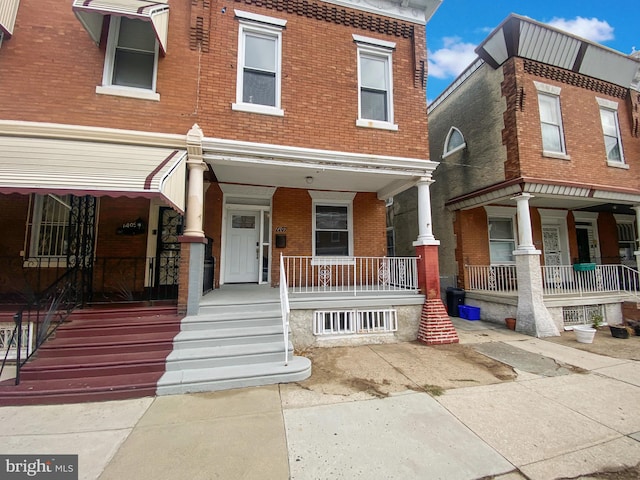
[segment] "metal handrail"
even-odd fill
[[[17,348],[16,355],[16,369],[15,386],[20,384],[20,369],[33,355],[37,350],[57,329],[81,303],[81,292],[82,284],[79,278],[80,269],[76,267],[69,270],[52,284],[33,301],[21,308],[13,317],[15,326],[0,368],[0,375],[4,369],[10,348],[15,343]],[[35,341],[32,349],[28,349],[27,357],[22,361],[22,326],[25,321],[29,323],[33,322],[35,326]]]
[[[288,293],[288,289],[285,266],[284,265],[284,258],[281,252],[280,259],[280,285],[279,287],[281,308],[283,327],[285,358],[285,366],[288,365],[289,320],[290,312],[290,307]]]

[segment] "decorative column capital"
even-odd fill
[[[188,157],[187,163],[199,163],[203,161],[203,153],[202,142],[204,137],[202,129],[197,125],[199,124],[194,124],[187,134],[186,138]]]

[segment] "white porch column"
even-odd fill
[[[430,185],[434,181],[429,177],[421,177],[417,184],[418,194],[418,200],[417,204],[418,208],[418,238],[413,244],[414,246],[427,245],[439,245],[439,241],[435,239],[433,233],[430,194]]]
[[[204,184],[204,172],[207,167],[203,160],[202,147],[203,132],[197,124],[195,124],[187,134],[187,145],[188,157],[187,161],[188,175],[188,184],[187,203],[184,235],[194,237],[204,237],[203,224]]]
[[[542,252],[534,248],[529,205],[529,201],[533,196],[525,192],[510,199],[517,201],[517,217],[519,245],[513,253],[515,257],[516,263],[518,290],[518,297],[516,331],[539,337],[560,336],[559,331],[544,303],[542,274],[540,258]]]
[[[512,198],[512,200],[516,200],[517,204],[517,217],[519,244],[516,250],[536,251],[533,241],[530,212],[529,207],[529,201],[532,197],[532,195],[527,193],[523,193]]]
[[[637,242],[640,242],[640,204],[632,207],[636,214],[636,229],[637,227],[636,236],[636,246],[635,244],[636,249],[634,253],[636,260],[636,267],[640,270],[640,244]]]

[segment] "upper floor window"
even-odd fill
[[[67,253],[67,235],[69,222],[70,202],[70,195],[61,196],[51,195],[34,195],[33,200],[31,233],[29,253],[30,258],[54,258],[65,257]]]
[[[460,130],[455,127],[451,127],[447,135],[444,148],[443,157],[445,157],[453,153],[466,147],[466,143],[464,138]]]
[[[159,55],[165,55],[167,51],[169,16],[169,7],[168,0],[141,1],[123,0],[73,0],[72,9],[75,15],[96,45],[101,46],[103,37],[103,26],[108,22],[108,31],[102,85],[96,86],[96,93],[122,96],[152,100],[159,100],[161,96],[156,91],[156,74]]]
[[[353,34],[353,37],[358,47],[357,53],[358,67],[358,85],[359,89],[358,110],[358,119],[356,123],[359,126],[395,130],[399,127],[394,124],[393,95],[392,53],[395,48],[395,43],[361,36]]]
[[[559,95],[560,93],[560,88],[538,82],[534,82],[538,91],[538,102],[541,126],[543,150],[544,154],[566,155]]]
[[[156,78],[158,55],[158,43],[154,31],[150,22],[116,16],[111,16],[103,75],[102,86],[97,88],[98,93],[113,94],[158,100],[159,96],[156,92]]]
[[[284,115],[281,105],[281,70],[282,30],[285,25],[286,21],[247,12],[235,10],[235,14],[240,22],[238,46],[238,63],[236,93],[236,102],[231,106],[235,110],[246,111],[280,116]]]
[[[597,98],[597,101],[600,107],[600,116],[602,127],[607,160],[610,164],[619,165],[624,164],[624,159],[619,126],[617,108],[617,103],[605,99]]]

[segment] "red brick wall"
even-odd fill
[[[522,111],[518,110],[515,114],[518,122],[517,134],[520,168],[516,175],[537,178],[550,178],[554,180],[612,187],[625,187],[637,190],[640,183],[640,169],[637,162],[640,157],[640,139],[634,132],[633,115],[631,111],[632,102],[625,98],[619,98],[554,80],[540,77],[525,73],[522,59],[512,59],[507,63],[514,63],[509,68],[515,68],[518,88],[523,88],[524,100]],[[560,101],[566,148],[570,160],[562,160],[542,156],[542,143],[536,87],[534,81],[556,86],[561,88]],[[626,163],[631,165],[630,169],[615,168],[607,166],[603,135],[600,119],[599,108],[596,97],[618,102],[618,116]]]
[[[428,158],[425,89],[414,83],[414,56],[425,58],[424,27],[414,25],[417,49],[411,38],[384,34],[243,3],[230,3],[223,14],[218,4],[204,10],[201,3],[171,1],[167,56],[159,59],[157,89],[161,97],[159,102],[95,94],[95,87],[102,82],[105,42],[98,49],[72,12],[70,2],[61,3],[57,0],[22,0],[18,14],[14,37],[3,43],[0,59],[0,118],[98,126],[185,134],[194,123],[199,123],[207,136],[249,141],[346,151]],[[282,35],[282,104],[285,114],[283,118],[230,110],[236,94],[238,24],[233,12],[236,8],[288,20]],[[352,37],[353,33],[396,42],[393,63],[395,123],[400,126],[397,132],[356,127],[358,96],[356,46]],[[190,7],[199,15],[204,15],[211,26],[208,52],[190,50],[190,27],[193,22]]]
[[[619,253],[617,227],[616,221],[614,216],[612,213],[604,212],[598,215],[598,220],[597,224],[600,249],[600,256],[601,254],[603,264],[619,264]]]
[[[481,207],[475,209],[460,211],[456,212],[456,221],[454,226],[454,230],[457,237],[456,259],[458,264],[458,279],[465,279],[465,270],[464,265],[490,265],[490,255],[488,241],[488,228],[487,217],[485,209]],[[463,288],[467,287],[466,282],[460,286]]]

